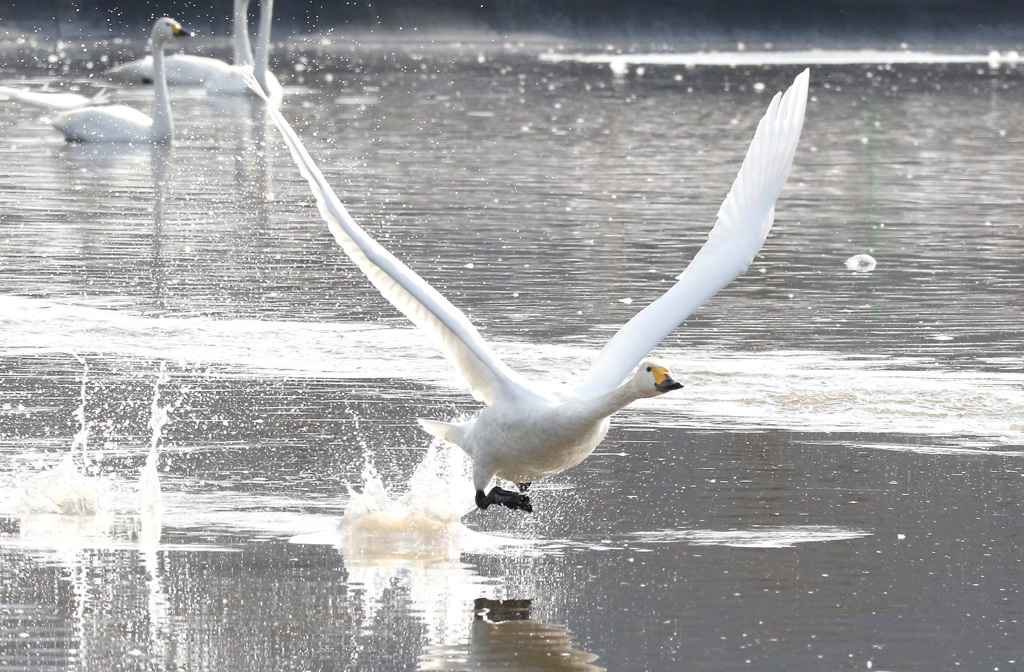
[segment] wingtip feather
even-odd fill
[[[268,96],[259,83],[251,69],[247,69],[243,74],[243,79],[247,86],[263,100],[268,103],[270,102]]]
[[[803,126],[809,80],[809,68],[799,73],[786,91],[775,94],[760,121],[731,189],[718,210],[718,220],[709,234],[708,241],[677,279],[677,284],[633,318],[617,332],[597,357],[578,391],[589,390],[584,396],[590,396],[617,386],[652,348],[698,307],[747,268],[762,246],[774,220],[775,203],[788,177]]]

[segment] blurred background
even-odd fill
[[[347,2],[326,2],[315,0],[280,0],[275,8],[275,30],[298,33],[331,30],[371,30],[492,31],[500,33],[536,33],[577,38],[619,37],[658,38],[715,35],[754,39],[770,33],[803,33],[828,38],[936,39],[987,38],[1003,40],[1020,32],[1024,24],[1024,3],[995,0],[956,1],[952,0],[676,0],[625,2],[614,0],[390,0]],[[112,35],[134,37],[148,29],[150,19],[161,14],[189,17],[191,25],[198,30],[224,33],[230,29],[231,0],[196,3],[189,0],[144,0],[128,3],[111,0],[11,0],[0,5],[0,34],[40,33],[69,37]]]

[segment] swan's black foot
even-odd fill
[[[485,495],[481,489],[476,492],[476,504],[481,509],[486,509],[492,504],[497,504],[515,510],[522,510],[529,513],[533,511],[529,496],[522,494],[511,492],[495,486]]]
[[[516,485],[520,493],[524,493],[528,490],[532,483],[526,482],[527,483],[517,482]]]

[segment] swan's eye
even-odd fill
[[[652,367],[649,366],[646,368],[647,372],[651,372],[652,371]]]

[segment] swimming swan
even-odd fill
[[[188,54],[175,54],[165,57],[165,74],[168,85],[201,86],[211,79],[230,70],[233,66],[219,59]],[[233,65],[252,65],[253,59],[248,32],[248,7],[251,0],[234,0],[233,17]],[[146,57],[110,68],[103,73],[114,80],[136,84],[153,84],[155,79],[152,55]]]
[[[101,105],[109,102],[109,95],[105,90],[101,90],[89,98],[79,94],[65,92],[35,91],[4,86],[0,86],[0,95],[34,106],[52,110],[70,110],[92,105]]]
[[[270,36],[271,32],[273,8],[273,0],[258,0],[260,7],[260,16],[255,45],[255,51],[248,65],[233,66],[211,77],[205,84],[207,94],[222,96],[249,96],[253,94],[246,82],[246,75],[251,71],[273,106],[279,106],[283,96],[282,87],[269,67]]]
[[[68,141],[89,142],[138,142],[165,143],[171,140],[173,130],[167,86],[164,77],[163,48],[169,40],[190,35],[175,20],[165,17],[156,20],[152,32],[152,47],[157,76],[154,92],[153,114],[152,118],[133,108],[123,105],[114,105],[102,107],[87,107],[63,113],[51,121],[52,125],[63,133]]]
[[[383,295],[433,339],[454,364],[476,397],[488,404],[475,418],[456,424],[420,419],[425,431],[461,447],[472,458],[477,507],[484,509],[493,504],[531,512],[532,506],[525,490],[533,480],[556,473],[583,461],[603,439],[609,427],[609,416],[637,399],[656,396],[681,387],[663,364],[651,359],[640,361],[687,316],[747,268],[763,244],[773,223],[775,203],[787,179],[804,120],[809,74],[805,69],[784,94],[775,95],[760,123],[743,163],[706,242],[672,288],[629,321],[607,343],[585,375],[566,375],[575,387],[567,392],[544,389],[515,373],[496,356],[464,314],[361,229],[350,217],[286,120],[275,109],[268,109],[319,204],[320,212],[338,243]],[[495,475],[520,485],[518,494],[495,486],[485,495],[485,489]],[[639,361],[635,374],[626,378]]]

